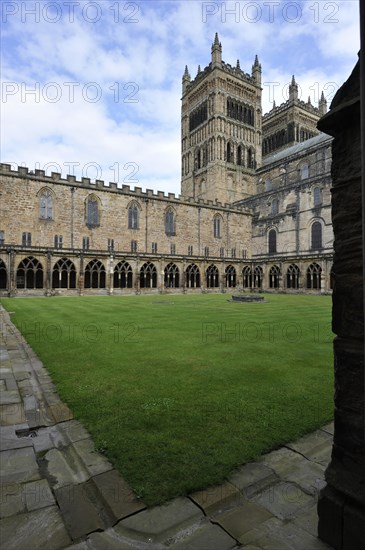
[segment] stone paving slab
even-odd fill
[[[241,538],[241,542],[246,550],[249,548],[261,550],[330,550],[329,546],[292,523],[283,523],[275,517],[248,532]]]
[[[233,538],[217,525],[214,525],[209,522],[207,522],[187,536],[182,538],[172,545],[172,548],[178,550],[201,550],[205,549],[214,550],[230,550],[237,548],[237,544],[234,538]]]
[[[26,418],[23,405],[20,403],[16,403],[18,404],[0,405],[0,426],[10,426],[18,424],[22,424],[26,422]]]
[[[142,501],[138,499],[128,485],[116,470],[114,469],[93,477],[92,480],[101,496],[109,508],[113,519],[113,524],[120,520],[146,508]]]
[[[57,506],[52,506],[42,510],[38,510],[30,513],[18,514],[11,517],[0,520],[1,542],[4,549],[9,550],[58,550],[70,544],[71,542],[66,530]]]
[[[87,483],[83,484],[66,486],[56,490],[55,495],[68,531],[73,540],[83,537],[96,530],[102,530],[108,527],[108,522],[103,520],[94,502],[92,497],[89,493]]]
[[[15,426],[0,426],[0,433],[1,447],[2,451],[20,448],[25,447],[32,447],[33,445],[31,438],[19,437],[16,432],[18,430],[28,430],[29,426],[25,423],[23,424],[19,424]]]
[[[198,491],[190,495],[190,498],[201,508],[202,508],[205,514],[210,515],[220,512],[226,507],[238,503],[241,497],[240,491],[230,483],[227,482],[219,486],[211,487],[205,490]]]
[[[313,500],[311,496],[303,492],[296,484],[283,482],[268,488],[257,496],[253,497],[252,501],[260,505],[278,518],[284,520],[293,518],[300,510],[308,508],[313,502]]]
[[[23,447],[23,448],[7,450],[0,453],[1,475],[1,483],[12,482],[18,482],[33,481],[41,478],[33,447]]]
[[[127,537],[137,538],[146,542],[161,542],[171,537],[180,531],[189,526],[200,521],[204,516],[200,509],[187,498],[179,497],[168,503],[154,508],[148,509],[121,521],[115,527],[116,532]]]
[[[249,531],[274,516],[270,511],[255,503],[247,501],[234,510],[225,513],[216,518],[215,521],[220,525],[233,537],[237,540],[241,539],[243,534]]]
[[[67,454],[65,450],[52,449],[46,453],[43,459],[44,469],[45,475],[50,481],[53,491],[67,485],[76,484],[76,485],[88,480],[90,476],[89,472],[84,467],[76,452],[71,449],[73,448],[67,447]]]
[[[260,462],[250,463],[244,465],[232,473],[229,477],[229,482],[239,490],[245,498],[249,498],[264,489],[269,485],[278,482],[279,478],[273,469]]]

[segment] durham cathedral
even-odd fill
[[[317,130],[317,121],[328,111],[323,92],[317,107],[298,98],[298,86],[293,75],[287,101],[262,114],[261,64],[256,56],[250,74],[241,69],[239,61],[234,67],[222,60],[222,47],[217,34],[212,45],[210,63],[192,79],[186,66],[182,81],[181,145],[181,195],[160,192],[100,181],[52,173],[20,167],[14,171],[9,164],[1,164],[0,279],[0,296],[114,294],[140,293],[261,291],[326,293],[331,291],[331,272],[333,252],[333,238],[331,218],[331,137]]]

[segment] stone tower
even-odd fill
[[[327,111],[327,103],[322,92],[317,108],[312,105],[309,97],[307,102],[300,100],[298,93],[298,85],[293,74],[291,83],[289,86],[289,99],[277,107],[274,102],[273,107],[262,119],[262,130],[263,134],[262,143],[262,155],[264,156],[272,153],[284,148],[309,139],[320,133],[316,126],[318,121]]]
[[[182,81],[182,176],[181,191],[184,198],[203,199],[230,203],[248,196],[254,192],[254,180],[255,168],[261,166],[261,66],[256,55],[251,74],[245,73],[240,67],[239,59],[234,67],[222,61],[222,46],[216,33],[211,52],[211,62],[202,71],[199,66],[197,76],[192,79],[186,66]]]

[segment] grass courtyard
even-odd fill
[[[13,313],[11,317],[51,374],[60,395],[93,436],[97,449],[107,456],[146,504],[153,505],[223,481],[233,468],[319,427],[332,419],[333,381],[331,315],[331,296],[266,295],[267,303],[242,304],[229,302],[230,294],[206,295],[152,295],[148,296],[2,299],[3,306]]]

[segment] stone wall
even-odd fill
[[[326,471],[327,486],[322,490],[318,504],[319,522],[319,536],[337,550],[359,550],[365,546],[365,483],[364,404],[364,336],[362,230],[363,221],[361,176],[360,95],[359,62],[347,82],[340,88],[332,103],[330,112],[319,122],[318,128],[334,136],[332,150],[333,206],[334,254],[333,328],[336,337],[334,343],[335,392],[334,396],[335,412],[335,427],[332,459]]]

